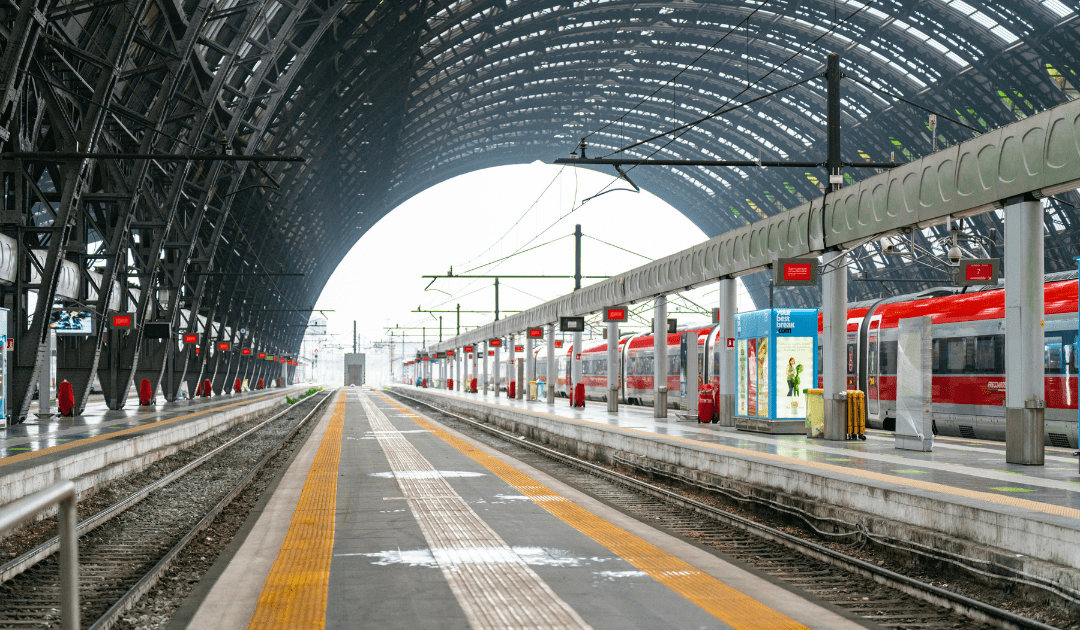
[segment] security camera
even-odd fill
[[[950,261],[954,264],[958,263],[962,258],[962,254],[960,248],[954,244],[949,249],[947,255]]]
[[[893,254],[895,250],[895,246],[892,244],[890,244],[885,247],[884,253],[885,251],[885,254],[889,255]]]

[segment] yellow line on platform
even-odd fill
[[[380,393],[383,398],[418,424],[492,472],[556,517],[610,550],[697,606],[737,630],[807,630],[803,625],[631,533],[626,531],[579,506],[508,464],[474,447]]]
[[[311,466],[283,544],[261,592],[249,629],[264,628],[303,628],[320,629],[325,627],[330,568],[334,536],[337,481],[346,404],[345,389],[340,389],[335,409]]]
[[[0,459],[0,467],[17,463],[50,454],[67,450],[81,446],[143,431],[193,418],[208,413],[248,404],[267,397],[261,395],[247,400],[193,412],[169,419],[146,424],[82,439],[64,444],[45,448]]]
[[[980,491],[961,488],[938,483],[921,481],[909,478],[802,459],[737,447],[710,443],[683,437],[666,435],[587,420],[503,406],[482,401],[470,401],[501,409],[507,409],[550,418],[571,423],[582,423],[620,432],[640,435],[655,439],[666,439],[693,445],[700,448],[716,450],[812,468],[833,473],[839,473],[871,480],[950,495],[974,499],[1054,515],[1080,519],[1080,509]],[[908,461],[907,465],[918,466],[918,460],[902,460],[898,457],[897,462]],[[1018,478],[1015,483],[1023,484],[1023,478]],[[858,457],[858,452],[852,452],[850,457]]]

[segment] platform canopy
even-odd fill
[[[237,342],[285,356],[298,349],[309,310],[339,262],[368,228],[409,197],[448,178],[481,168],[565,157],[584,136],[593,158],[676,126],[808,78],[807,83],[694,126],[669,144],[654,143],[620,155],[689,159],[824,161],[825,85],[819,78],[827,53],[840,52],[845,74],[842,122],[843,159],[906,162],[933,150],[926,109],[949,116],[972,129],[939,118],[937,147],[945,147],[1077,97],[1080,42],[1076,0],[1023,0],[1011,3],[810,1],[771,0],[740,3],[691,0],[636,2],[321,0],[23,0],[4,17],[0,118],[5,188],[0,231],[20,242],[15,269],[33,270],[12,294],[45,293],[34,314],[16,307],[16,387],[31,388],[46,313],[70,264],[80,268],[69,281],[82,284],[70,302],[89,305],[104,324],[114,283],[136,321],[171,320],[180,329],[198,313]],[[820,197],[824,169],[643,167],[631,173],[635,182],[666,200],[712,237]],[[1047,202],[1048,271],[1067,268],[1077,245],[1077,210],[1055,199]],[[93,374],[107,345],[99,338],[68,357]],[[307,163],[209,160],[208,155],[303,156]],[[115,153],[197,155],[198,160],[101,158]],[[786,290],[776,300],[795,306],[815,299],[810,291]],[[857,264],[875,273],[895,266],[890,258],[872,255]],[[993,212],[972,220],[967,228],[985,233],[1001,221]],[[118,356],[153,356],[135,334]],[[859,283],[851,297],[877,295],[882,286]],[[875,169],[850,168],[845,183],[875,174]],[[760,281],[747,277],[753,298],[768,299]],[[925,108],[898,102],[888,92]]]

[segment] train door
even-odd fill
[[[880,365],[880,337],[879,333],[881,320],[881,316],[873,316],[868,327],[867,346],[867,391],[868,413],[876,418],[880,413],[879,387]]]

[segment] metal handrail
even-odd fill
[[[61,630],[80,630],[79,610],[78,547],[78,539],[76,531],[77,517],[77,494],[75,484],[69,480],[64,480],[38,492],[19,499],[0,509],[0,535],[12,530],[55,504],[59,505],[58,515],[60,546],[59,552],[61,604]]]

